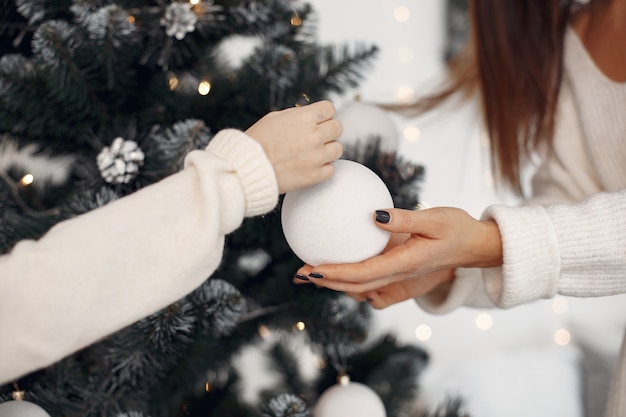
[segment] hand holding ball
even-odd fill
[[[295,254],[304,262],[313,266],[324,264],[349,263],[359,262],[380,254],[389,241],[390,233],[377,227],[373,220],[374,212],[378,209],[393,207],[393,201],[390,193],[383,181],[370,169],[354,161],[340,160],[334,162],[335,172],[332,178],[316,185],[287,193],[284,198],[281,215],[282,227],[287,242]]]

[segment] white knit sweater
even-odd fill
[[[187,156],[183,170],[157,183],[103,207],[57,225],[38,241],[22,241],[8,254],[0,257],[0,383],[9,382],[27,373],[48,365],[176,301],[196,288],[219,266],[223,252],[224,236],[238,227],[245,216],[262,214],[272,209],[278,201],[278,188],[273,169],[260,144],[240,131],[230,129],[219,132],[210,143],[206,151],[193,151]]]
[[[483,218],[492,218],[498,223],[503,243],[503,267],[487,269],[460,269],[447,299],[438,304],[428,297],[416,299],[422,307],[433,313],[444,313],[462,305],[481,306],[494,305],[501,308],[508,308],[558,294],[581,297],[613,295],[626,292],[626,83],[618,83],[609,79],[598,69],[574,31],[570,29],[566,33],[565,74],[560,99],[554,154],[543,153],[544,158],[533,179],[533,196],[521,207],[491,206],[484,211]],[[624,342],[608,406],[607,417],[626,416],[626,344]]]

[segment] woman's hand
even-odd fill
[[[295,107],[269,113],[262,118],[245,132],[260,143],[274,168],[280,194],[312,185],[330,178],[334,172],[334,167],[331,163],[341,157],[343,150],[342,145],[335,140],[342,134],[342,124],[333,118],[336,112],[333,104],[328,101],[321,101],[300,107]]]
[[[399,282],[416,279],[434,272],[444,270],[452,270],[458,267],[489,267],[502,265],[502,245],[498,225],[493,221],[478,221],[461,209],[451,208],[432,208],[419,211],[391,209],[377,211],[375,216],[376,224],[382,229],[398,234],[404,234],[404,240],[395,238],[381,255],[373,257],[359,263],[312,266],[306,265],[297,271],[293,282],[303,283],[309,280],[319,286],[354,294],[362,294]]]
[[[454,278],[454,269],[444,269],[415,278],[410,278],[405,280],[392,283],[377,289],[363,293],[349,293],[347,294],[359,302],[368,301],[375,309],[382,309],[397,303],[401,302],[428,294],[432,297],[437,297],[439,303],[444,301]]]

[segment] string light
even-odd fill
[[[200,0],[191,0],[188,2],[192,5],[198,5],[200,2]]]
[[[430,326],[423,324],[422,324],[417,327],[415,331],[415,335],[417,339],[422,341],[426,341],[430,339],[432,335],[432,330]]]
[[[168,80],[169,87],[171,91],[173,91],[177,90],[180,86],[180,82],[178,78],[176,76],[172,75]]]
[[[569,331],[565,329],[559,329],[555,332],[554,339],[554,340],[557,345],[564,346],[569,344],[571,340],[571,335]]]
[[[491,315],[487,313],[481,313],[476,317],[475,322],[477,328],[481,330],[488,330],[492,328],[493,324],[493,319]]]
[[[410,18],[410,13],[411,15],[409,8],[405,6],[399,6],[394,9],[394,18],[399,22],[407,22]]]
[[[303,331],[304,330],[306,326],[304,322],[300,321],[296,324],[295,328],[296,327],[299,331]]]
[[[404,86],[400,86],[396,91],[396,97],[402,102],[409,102],[413,100],[415,96],[415,94],[414,90],[411,86],[405,85]]]
[[[25,174],[19,181],[22,186],[27,186],[31,185],[34,181],[34,176],[31,174]]]
[[[130,15],[127,17],[127,21],[132,24],[134,24],[136,20],[134,16]]]
[[[205,392],[210,392],[212,388],[210,382],[207,381],[205,384]]]
[[[198,86],[198,93],[203,96],[208,95],[211,89],[211,84],[209,81],[203,80]]]
[[[416,126],[407,126],[403,131],[403,135],[405,139],[409,142],[413,143],[418,141],[421,134],[421,133],[420,129]]]
[[[263,325],[262,325],[258,327],[258,332],[262,338],[266,339],[270,337],[271,336],[271,332],[267,326]]]

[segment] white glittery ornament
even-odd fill
[[[162,26],[165,26],[167,35],[172,36],[179,40],[183,40],[187,33],[194,32],[198,18],[197,14],[192,9],[193,6],[189,3],[177,2],[172,2],[167,8],[163,17],[160,22]]]
[[[12,400],[0,404],[0,417],[50,417],[50,415],[43,409],[34,403],[22,400]]]
[[[283,202],[281,217],[283,231],[288,244],[295,254],[306,263],[313,266],[330,263],[348,263],[359,262],[381,253],[389,241],[390,233],[379,228],[374,222],[374,214],[377,209],[393,208],[392,196],[383,181],[370,169],[359,163],[347,160],[334,161],[335,173],[332,178],[316,185],[287,193]]]
[[[139,168],[143,165],[144,159],[144,155],[136,142],[130,140],[126,141],[120,137],[116,137],[109,147],[104,147],[97,157],[97,164],[102,176],[107,182],[115,184],[128,183],[139,173]]]
[[[352,382],[348,380],[337,384],[324,391],[318,400],[313,410],[313,417],[344,417],[348,416],[371,417],[386,417],[386,411],[383,403],[377,393],[366,385],[356,382]]]
[[[370,143],[375,139],[380,139],[380,151],[383,153],[396,153],[398,146],[398,130],[396,124],[386,111],[376,106],[356,101],[352,101],[340,107],[337,111],[335,118],[341,122],[343,126],[343,133],[338,139],[339,142],[348,147],[353,146],[361,147]]]

